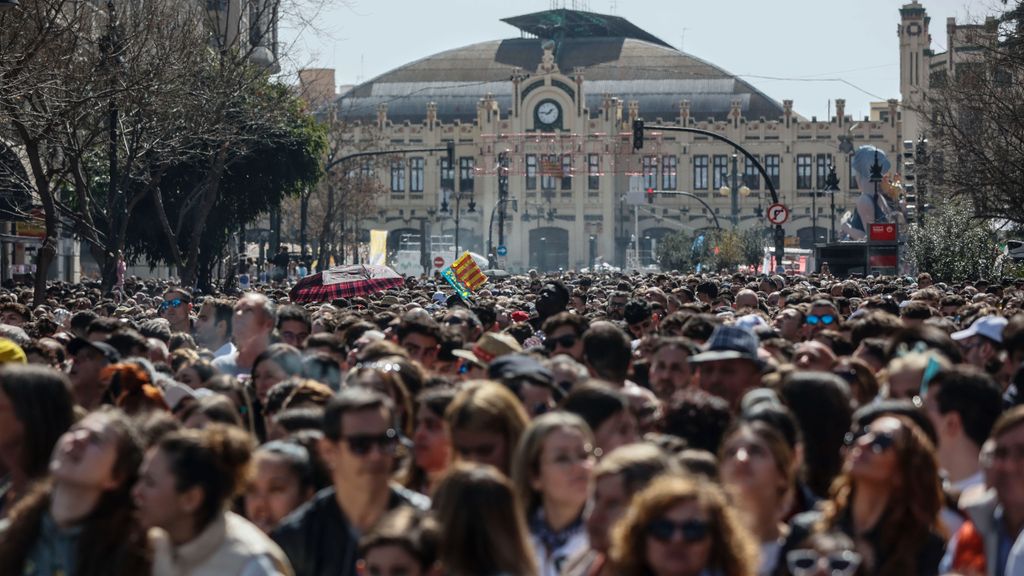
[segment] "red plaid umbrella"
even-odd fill
[[[299,303],[331,301],[335,299],[355,297],[398,287],[404,285],[404,278],[389,267],[381,265],[341,265],[304,277],[297,282],[290,292],[291,301]]]

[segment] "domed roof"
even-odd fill
[[[640,116],[649,121],[660,118],[670,122],[679,116],[680,101],[689,99],[691,116],[700,120],[708,118],[724,119],[730,110],[732,100],[740,99],[744,117],[776,119],[783,115],[782,106],[746,82],[703,60],[677,50],[638,29],[620,26],[607,28],[606,33],[619,36],[605,36],[591,27],[585,30],[558,28],[555,43],[555,61],[563,74],[572,74],[576,68],[582,68],[587,108],[595,115],[605,94],[640,103]],[[517,68],[528,74],[536,72],[544,53],[543,44],[549,41],[539,38],[513,38],[479,43],[435,54],[392,70],[355,87],[338,100],[339,114],[350,119],[375,117],[378,104],[387,103],[389,120],[423,122],[429,102],[436,102],[438,118],[443,122],[475,120],[477,100],[490,92],[505,114],[511,107],[513,71]],[[555,12],[581,14],[563,10]]]

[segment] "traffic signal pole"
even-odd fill
[[[656,125],[646,126],[643,120],[633,120],[633,150],[639,150],[643,148],[645,130],[648,129],[665,132],[679,132],[696,134],[727,143],[732,146],[750,160],[765,181],[771,195],[773,203],[779,203],[778,193],[773,182],[762,165],[756,157],[738,143],[718,133],[701,129],[685,127]],[[785,233],[781,224],[775,224],[774,229],[774,240],[776,267],[776,272],[781,274],[785,248]]]

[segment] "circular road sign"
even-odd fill
[[[441,257],[439,256],[434,258],[433,263],[436,268],[440,268],[444,266],[445,260]]]
[[[790,215],[789,210],[786,206],[780,203],[776,203],[769,206],[767,210],[767,219],[773,224],[780,225],[788,221]]]
[[[507,247],[504,245],[499,245],[497,248],[497,255],[500,257],[505,257],[507,254]]]

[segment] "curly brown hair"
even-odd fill
[[[895,439],[897,477],[889,497],[890,504],[879,522],[880,540],[877,555],[885,560],[872,572],[881,576],[898,576],[917,573],[917,553],[925,545],[930,533],[942,534],[939,513],[944,502],[934,445],[923,431],[907,417],[891,414],[880,414],[878,418],[887,417],[897,419],[901,425]],[[852,506],[856,496],[855,485],[847,467],[833,483],[830,500],[824,505],[822,517],[815,527],[816,532],[828,531],[835,527]]]
[[[735,510],[730,507],[722,489],[713,483],[687,476],[667,475],[656,479],[645,489],[635,496],[629,510],[613,530],[610,554],[614,573],[624,576],[642,576],[649,573],[645,557],[647,525],[666,510],[682,502],[696,501],[708,515],[711,527],[711,548],[707,569],[725,576],[753,576],[757,571],[758,548],[754,538],[744,526]]]

